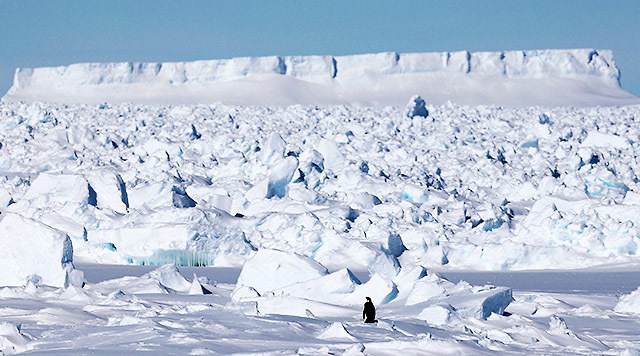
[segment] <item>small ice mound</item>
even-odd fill
[[[23,288],[17,287],[3,287],[5,288],[0,288],[0,298],[23,298],[25,295]],[[34,291],[35,293],[35,288]]]
[[[426,104],[423,98],[418,95],[413,95],[409,101],[406,108],[406,117],[413,118],[417,116],[423,117],[427,118],[429,114],[426,108]]]
[[[314,318],[314,319],[316,318],[314,314],[308,309],[305,309],[305,313],[308,318]]]
[[[455,318],[455,309],[451,305],[444,303],[437,303],[429,306],[423,309],[415,318],[426,321],[429,325],[445,325],[451,323]]]
[[[347,269],[342,269],[332,273],[315,279],[295,284],[273,291],[272,294],[278,296],[290,296],[340,305],[350,304],[357,305],[362,304],[361,300],[354,301],[351,295],[360,284],[360,281]]]
[[[6,355],[10,355],[19,353],[27,351],[28,349],[27,345],[31,340],[20,332],[21,324],[16,324],[4,322],[0,322],[0,354]]]
[[[260,295],[253,287],[245,286],[238,286],[231,294],[231,300],[234,302],[240,302],[246,299],[258,298]]]
[[[191,286],[188,292],[189,295],[201,295],[212,294],[211,291],[210,291],[203,286],[202,285],[198,279],[197,275],[194,272],[193,280],[191,284]]]
[[[82,288],[85,284],[84,272],[81,271],[76,269],[73,269],[71,264],[67,265],[67,271],[65,283],[65,286],[72,286],[80,288]]]
[[[302,282],[321,277],[329,273],[327,269],[319,263],[310,258],[293,253],[276,250],[265,249],[261,249],[251,258],[246,261],[238,278],[237,287],[246,286],[253,287],[258,293],[262,294],[297,283]]]
[[[335,322],[321,332],[317,337],[324,340],[347,341],[356,341],[357,339],[350,334],[346,329],[342,323],[338,322]]]
[[[486,319],[493,313],[502,315],[507,306],[513,301],[511,289],[506,287],[484,286],[472,286],[468,283],[463,281],[457,284],[454,284],[434,273],[430,273],[415,283],[405,302],[407,306],[422,304],[434,304],[445,303],[451,305],[458,315],[462,317],[471,317],[479,319]]]
[[[106,169],[96,169],[85,173],[85,178],[95,193],[96,197],[97,208],[103,209],[107,208],[121,214],[127,214],[129,205],[127,192],[125,185],[120,175]]]
[[[379,274],[384,276],[390,279],[395,278],[401,270],[400,265],[396,257],[392,256],[391,254],[382,250],[375,253],[375,257],[368,267],[370,274]]]
[[[283,157],[286,145],[286,144],[282,137],[277,133],[275,132],[270,135],[263,149],[262,162],[266,164],[269,164]]]
[[[3,187],[0,187],[0,212],[1,212],[12,203],[13,199],[11,195],[8,190]]]
[[[389,279],[377,273],[372,275],[369,281],[356,287],[355,291],[351,295],[351,300],[363,304],[367,296],[370,297],[375,305],[386,304],[396,299],[398,295],[398,289],[395,283],[390,279]]]
[[[415,184],[406,184],[403,188],[402,194],[402,198],[410,201],[417,204],[423,204],[428,200],[429,196],[428,192],[422,187]]]
[[[322,155],[324,168],[335,173],[339,172],[344,166],[345,160],[344,156],[340,150],[337,143],[333,140],[326,138],[322,138],[315,149]]]
[[[403,242],[402,238],[399,234],[395,234],[391,233],[388,238],[388,242],[387,242],[389,253],[396,258],[401,256],[403,252],[407,250],[407,249]]]
[[[177,186],[172,187],[172,198],[173,206],[177,208],[191,208],[196,206],[197,204],[187,193],[183,187]]]
[[[361,343],[357,343],[346,349],[342,355],[345,356],[364,356],[365,354],[364,355],[365,346]]]
[[[58,297],[59,299],[66,300],[70,301],[83,302],[87,303],[97,299],[98,296],[94,295],[93,297],[88,291],[86,291],[81,288],[71,285],[64,290]]]
[[[270,171],[267,188],[266,197],[268,199],[275,197],[282,198],[286,196],[287,192],[287,186],[291,181],[298,167],[298,160],[294,157],[287,157],[281,160],[276,164],[273,167]]]
[[[364,210],[373,208],[373,207],[382,203],[380,199],[376,196],[366,192],[362,192],[352,197],[350,204],[355,208]]]
[[[587,136],[581,144],[582,147],[593,147],[615,149],[624,149],[629,147],[629,141],[624,137],[616,135],[606,134],[596,131],[590,131]]]
[[[36,275],[31,275],[27,277],[27,281],[23,289],[24,292],[28,294],[35,294],[37,291],[42,282],[40,276]]]
[[[189,354],[190,355],[216,355],[219,353],[215,351],[208,348],[193,348]]]
[[[157,281],[164,286],[180,292],[187,292],[192,288],[192,283],[189,283],[180,273],[175,265],[171,264],[167,264],[162,266],[157,269],[150,272],[142,276],[141,278],[146,278],[153,279]]]
[[[152,322],[149,320],[147,320],[133,316],[130,316],[126,315],[128,316],[118,317],[109,317],[107,322],[107,326],[116,326],[137,325],[142,324],[146,322]]]
[[[106,294],[119,290],[127,294],[167,294],[174,290],[170,290],[157,280],[152,278],[149,278],[145,276],[139,277],[126,276],[120,278],[104,281],[91,286],[92,289],[101,293]],[[190,284],[187,281],[188,287],[185,291],[190,288]]]
[[[434,298],[443,297],[447,295],[447,291],[440,281],[420,280],[414,284],[414,285],[405,302],[406,306],[414,305],[423,302],[428,301]]]
[[[139,302],[139,299],[135,295],[131,295],[127,294],[121,290],[118,289],[108,294],[106,298],[106,304],[115,304],[120,305]]]
[[[0,260],[0,286],[23,286],[29,277],[35,275],[40,276],[42,284],[58,287],[65,287],[69,284],[68,275],[73,269],[72,261],[73,257],[73,248],[71,240],[67,234],[36,221],[14,213],[7,213],[0,222],[0,245],[3,249],[3,256]]]
[[[258,302],[254,301],[242,301],[236,302],[226,304],[224,308],[226,310],[237,312],[246,315],[257,316],[261,314],[258,308]]]
[[[636,314],[640,314],[640,287],[629,294],[621,296],[618,302],[614,308],[615,313],[616,312],[631,313]]]
[[[454,293],[449,297],[444,299],[455,307],[459,315],[467,317],[473,317],[479,319],[487,319],[493,313],[502,315],[509,304],[513,301],[512,292],[511,288],[490,286],[482,287],[474,286],[469,289],[469,293],[462,291],[457,295]]]
[[[603,310],[591,304],[586,304],[574,309],[573,314],[578,316],[585,317],[598,318],[607,319],[611,318]]]
[[[549,328],[548,333],[554,335],[564,335],[576,338],[575,334],[570,330],[568,328],[566,323],[564,319],[556,315],[551,315],[549,324]]]
[[[397,299],[405,300],[414,286],[416,282],[423,279],[428,275],[434,272],[429,272],[422,266],[417,266],[415,267],[411,267],[403,268],[397,276],[391,279],[396,285],[399,291]]]
[[[593,197],[608,196],[616,197],[617,195],[622,200],[627,192],[631,189],[615,174],[606,168],[607,167],[593,167],[589,169],[585,169],[582,174],[585,184],[585,191],[588,195]]]
[[[70,205],[86,205],[90,204],[95,205],[95,203],[90,196],[90,192],[88,183],[83,177],[76,175],[41,173],[31,184],[24,196],[12,207],[13,211],[20,212],[26,211],[33,206],[57,208]]]

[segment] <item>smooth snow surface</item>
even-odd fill
[[[464,105],[479,105],[528,106],[532,105],[563,106],[627,105],[640,103],[640,99],[620,88],[618,71],[611,50],[575,49],[571,50],[540,50],[493,52],[383,53],[347,56],[278,56],[167,63],[83,63],[62,67],[17,69],[13,85],[3,99],[11,101],[44,101],[73,104],[82,103],[90,104],[127,102],[151,104],[209,104],[219,102],[234,105],[326,105],[335,104],[388,105],[402,106],[411,95],[418,94],[431,103],[442,104],[449,101]]]
[[[639,107],[605,108],[547,108],[507,109],[495,107],[430,106],[428,116],[407,117],[404,108],[316,107],[293,106],[286,108],[211,106],[135,106],[131,105],[65,106],[37,103],[4,103],[0,105],[0,188],[5,196],[0,218],[26,221],[22,224],[0,222],[4,247],[18,248],[25,237],[44,236],[37,246],[69,236],[75,255],[94,262],[158,265],[168,263],[196,266],[239,266],[262,249],[288,251],[316,261],[331,269],[367,270],[391,281],[402,271],[421,266],[444,269],[509,270],[552,268],[579,268],[601,264],[637,262],[640,207],[640,166],[637,160]],[[30,261],[17,254],[11,268]],[[17,274],[14,282],[22,284],[27,275]],[[56,270],[40,265],[49,274]],[[27,233],[32,225],[38,234]]]

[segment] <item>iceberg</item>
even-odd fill
[[[90,104],[130,102],[152,104],[208,104],[218,102],[235,105],[328,105],[335,104],[386,105],[403,106],[408,97],[417,94],[429,103],[442,104],[448,101],[468,105],[487,104],[509,106],[567,106],[624,105],[640,103],[640,99],[620,88],[620,73],[609,50],[585,49],[564,49],[560,50],[527,50],[496,52],[469,52],[399,53],[395,52],[342,56],[272,56],[161,63],[124,62],[120,63],[80,63],[67,66],[39,68],[17,68],[12,86],[2,100],[12,101],[45,101],[61,103],[85,103]]]

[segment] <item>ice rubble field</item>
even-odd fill
[[[325,355],[330,354],[374,355],[419,354],[583,354],[636,355],[640,349],[638,338],[640,292],[580,293],[544,293],[448,281],[432,270],[474,270],[569,269],[608,264],[636,266],[640,199],[637,156],[639,107],[557,108],[506,108],[487,106],[428,105],[426,118],[413,101],[408,108],[340,106],[238,107],[219,104],[194,106],[150,106],[126,104],[76,105],[1,102],[0,107],[0,242],[2,246],[0,289],[0,350],[5,353],[112,354],[116,353]],[[138,277],[124,274],[83,284],[82,268],[75,269],[72,261],[82,261],[88,270],[94,262],[165,265]],[[371,296],[378,309],[378,325],[364,325],[359,318],[364,297]],[[168,264],[242,268],[237,280],[228,280],[216,269],[180,268]],[[355,276],[362,270],[369,270],[362,282]]]
[[[640,107],[572,109],[462,107],[451,104],[429,108],[429,117],[407,117],[404,109],[339,106],[325,107],[138,106],[128,105],[62,106],[43,104],[4,103],[0,108],[0,173],[1,237],[4,248],[19,248],[13,241],[26,238],[62,245],[68,235],[76,258],[105,263],[165,264],[239,267],[255,250],[268,248],[294,252],[308,256],[333,270],[345,267],[370,270],[391,278],[404,266],[444,267],[453,269],[504,270],[551,268],[578,268],[601,264],[636,262],[640,228],[640,164],[635,152],[640,142]]]

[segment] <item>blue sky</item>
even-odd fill
[[[341,55],[386,51],[417,52],[467,50],[472,51],[496,51],[518,49],[578,48],[613,49],[616,62],[622,73],[622,87],[640,96],[640,0],[597,1],[591,0],[553,0],[385,1],[360,0],[346,1],[137,1],[133,0],[123,1],[22,1],[0,0],[0,97],[10,88],[15,67],[54,66],[82,62],[143,61],[182,61],[243,56],[325,54]]]

